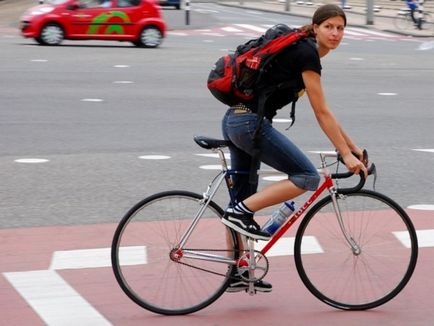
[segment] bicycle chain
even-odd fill
[[[216,275],[224,277],[226,277],[226,274],[219,273],[214,271],[203,268],[196,266],[177,260],[172,260],[175,262],[182,265],[206,272]],[[215,249],[193,249],[184,248],[184,250],[197,251],[221,252],[236,252],[236,250]],[[232,279],[238,280],[241,278],[234,275],[230,275],[231,280]],[[249,253],[249,251],[247,250],[242,250],[243,254],[245,253]],[[234,268],[237,268],[236,264]],[[263,256],[263,257],[267,258],[264,256]],[[255,251],[258,252],[260,251]]]

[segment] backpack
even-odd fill
[[[261,37],[249,41],[244,44],[239,45],[233,54],[228,54],[218,59],[208,76],[207,85],[212,94],[220,101],[226,105],[231,106],[257,98],[258,102],[257,112],[258,118],[258,123],[253,136],[254,145],[249,176],[249,182],[253,184],[257,183],[257,163],[259,159],[260,152],[258,144],[260,131],[262,126],[262,122],[265,112],[265,103],[267,99],[275,90],[285,88],[290,88],[292,83],[276,85],[261,85],[261,76],[267,71],[267,66],[274,57],[282,50],[286,47],[308,36],[308,33],[293,29],[283,24],[279,24],[270,28]],[[295,92],[290,115],[292,121],[290,127],[292,126],[295,120],[295,103],[299,97]]]
[[[228,54],[218,59],[208,76],[207,86],[213,96],[226,105],[230,106],[251,100],[263,93],[265,88],[261,88],[261,76],[266,71],[267,65],[281,50],[303,38],[307,37],[307,33],[291,28],[283,24],[278,24],[267,30],[264,35],[256,39],[251,40],[244,44],[238,46],[233,54]],[[278,85],[267,85],[269,93],[278,88]]]

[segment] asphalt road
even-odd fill
[[[218,163],[211,158],[195,155],[206,153],[192,142],[193,134],[203,134],[220,137],[220,118],[225,110],[209,93],[205,86],[208,71],[218,57],[253,34],[228,34],[216,37],[216,30],[231,24],[272,24],[278,21],[288,21],[288,16],[221,7],[211,4],[195,4],[196,14],[208,21],[209,31],[194,29],[180,29],[171,32],[160,49],[138,49],[127,43],[107,42],[66,42],[60,47],[43,47],[8,30],[1,34],[0,91],[1,122],[0,137],[0,168],[2,172],[2,198],[0,227],[13,227],[116,222],[134,202],[157,191],[180,188],[201,193],[214,172],[198,167]],[[433,82],[432,40],[407,39],[388,34],[375,38],[356,35],[353,29],[353,37],[348,37],[337,51],[324,59],[324,83],[329,104],[342,124],[360,145],[367,148],[378,167],[377,190],[385,193],[405,207],[417,204],[434,204],[432,192],[434,154],[413,149],[433,149]],[[306,151],[332,148],[318,127],[306,99],[302,99],[297,106],[297,123],[286,132],[287,123],[277,125]],[[167,155],[170,160],[145,160],[138,157],[149,154]],[[28,164],[15,162],[24,158],[46,159],[48,163]],[[306,19],[293,17],[290,23],[303,24]],[[279,118],[288,118],[287,109],[279,113]],[[226,200],[223,194],[219,198],[221,206]]]
[[[252,323],[276,325],[285,320],[294,325],[432,325],[434,318],[432,311],[433,212],[408,209],[419,232],[420,245],[418,266],[408,286],[391,302],[374,310],[349,313],[335,310],[319,302],[302,286],[290,255],[274,258],[267,280],[273,283],[273,293],[251,297],[227,294],[210,307],[190,316],[162,318],[140,308],[121,292],[110,268],[109,248],[116,223],[129,207],[142,198],[158,191],[178,188],[202,192],[215,171],[199,168],[217,163],[214,158],[196,155],[207,153],[192,142],[193,134],[220,135],[220,120],[225,110],[207,91],[205,83],[209,68],[218,57],[241,42],[259,33],[252,31],[280,21],[302,24],[306,19],[197,3],[194,17],[201,17],[204,25],[192,28],[173,28],[160,49],[138,49],[127,43],[107,42],[66,42],[60,47],[43,47],[18,35],[13,22],[0,24],[0,230],[1,253],[0,302],[3,321],[9,325],[44,325],[53,316],[59,324],[168,325],[239,325]],[[432,192],[434,155],[433,150],[433,40],[403,37],[393,34],[349,28],[342,46],[323,60],[323,78],[329,104],[340,121],[357,142],[368,149],[378,168],[377,188],[403,205],[434,204]],[[297,106],[297,122],[289,131],[284,130],[290,123],[276,121],[276,126],[291,137],[304,150],[330,149],[330,144],[319,129],[305,97]],[[278,119],[288,118],[289,110],[280,111]],[[39,159],[41,163],[21,163],[23,159]],[[9,281],[15,277],[27,279],[29,283]],[[221,192],[217,201],[224,206],[225,196]],[[61,264],[71,262],[70,255],[79,267]],[[160,155],[158,161],[146,155]]]

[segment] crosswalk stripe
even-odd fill
[[[247,24],[235,24],[235,25],[245,29],[252,30],[254,31],[263,33],[264,32],[268,29],[266,28],[265,28],[253,25]]]
[[[345,35],[361,36],[364,36],[365,34],[351,30],[347,29],[345,31]]]
[[[360,32],[364,34],[374,35],[379,36],[386,37],[390,37],[390,34],[388,33],[380,32],[367,29],[359,28],[355,27],[351,27],[351,31]]]
[[[229,26],[225,27],[220,28],[224,31],[229,32],[243,32],[241,31],[243,30],[239,29]]]

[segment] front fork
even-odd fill
[[[336,189],[333,187],[334,188],[330,189],[330,193],[332,200],[333,207],[341,230],[347,243],[348,243],[354,255],[357,256],[361,254],[361,248],[360,246],[349,233],[345,226],[340,208],[338,199],[343,199],[345,195],[337,193]]]

